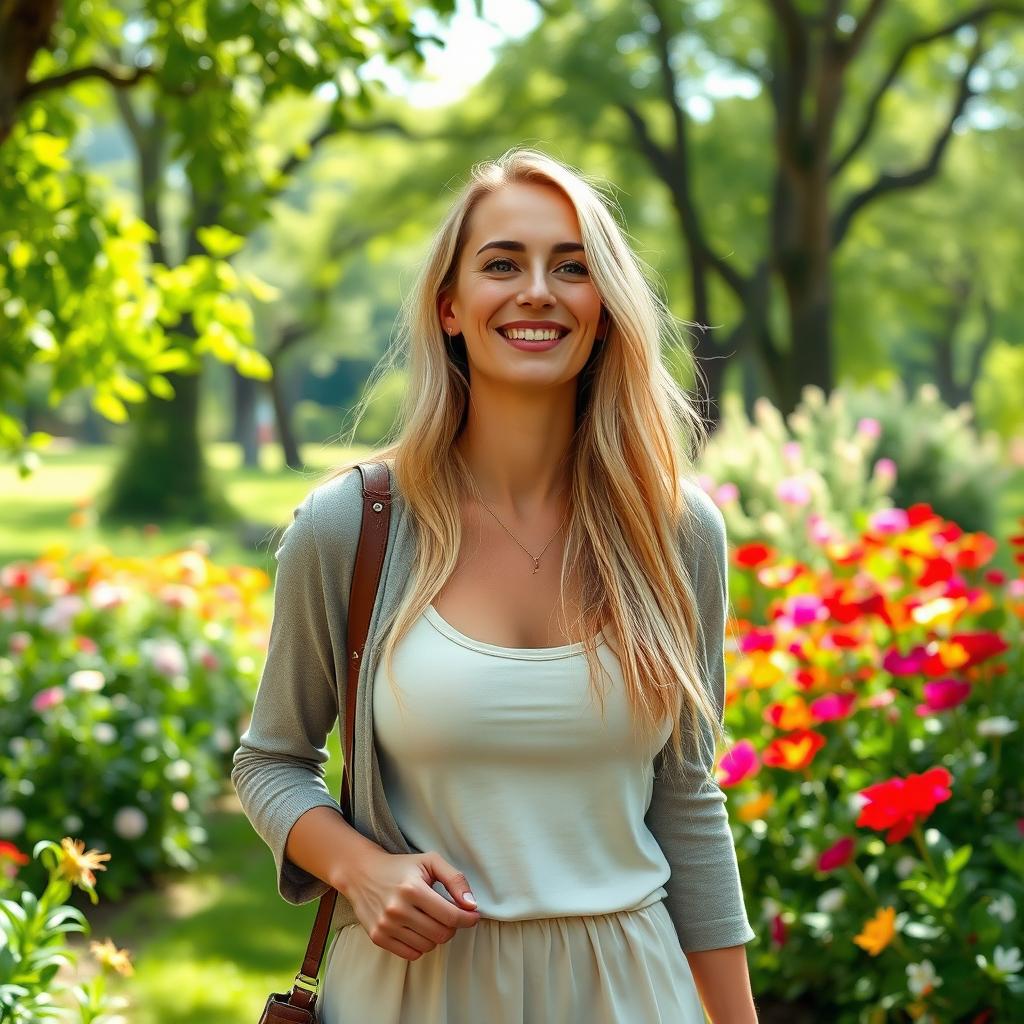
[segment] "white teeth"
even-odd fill
[[[553,340],[560,337],[563,332],[555,329],[545,329],[541,330],[514,328],[501,328],[500,331],[504,336],[511,339],[532,341]]]

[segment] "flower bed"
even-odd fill
[[[209,562],[201,550],[188,549],[152,559],[115,558],[98,547],[74,556],[56,550],[32,563],[10,564],[0,570],[0,698],[6,710],[0,722],[0,837],[27,847],[56,833],[83,834],[88,844],[115,855],[105,885],[111,896],[163,866],[190,867],[205,839],[201,815],[205,803],[221,788],[257,678],[256,652],[265,646],[267,624],[256,599],[270,584],[265,573],[245,567],[219,567]]]
[[[763,544],[742,545],[733,552],[732,603],[739,612],[729,644],[726,725],[736,741],[720,758],[718,780],[727,793],[748,906],[760,938],[749,948],[754,990],[770,998],[801,999],[838,1024],[908,1020],[981,1024],[1024,1019],[1019,907],[1024,903],[1024,749],[1019,723],[1024,712],[1024,579],[988,567],[997,547],[987,535],[965,533],[924,505],[878,512],[855,542],[822,541],[818,571]],[[1014,563],[1024,565],[1024,536],[1017,536]]]

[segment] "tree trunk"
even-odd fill
[[[286,465],[291,469],[300,470],[303,465],[302,460],[290,417],[290,405],[285,394],[278,361],[274,361],[273,366],[274,372],[267,384],[271,394],[276,420],[278,433]]]
[[[243,465],[248,468],[259,468],[260,439],[258,438],[256,413],[258,394],[257,382],[253,378],[245,377],[232,368],[232,374],[234,390],[233,435],[234,442],[242,447]]]
[[[26,83],[29,69],[38,51],[49,45],[51,32],[59,7],[59,0],[15,0],[0,4],[0,146],[8,138],[15,124],[22,91]]]
[[[237,518],[227,504],[206,465],[198,432],[200,385],[200,375],[166,374],[175,391],[174,399],[164,400],[153,397],[138,406],[131,437],[110,485],[102,513],[105,520],[155,521],[174,520],[193,523],[230,522]]]

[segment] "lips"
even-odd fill
[[[541,327],[535,328],[516,327],[514,328],[499,327],[494,329],[508,340],[510,340],[508,330],[541,330],[546,331],[557,330],[559,339],[564,337],[570,332],[570,328]]]

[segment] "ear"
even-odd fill
[[[442,292],[438,299],[437,306],[438,317],[442,329],[446,334],[454,335],[459,333],[459,329],[457,319],[453,311],[451,301],[447,293]]]

